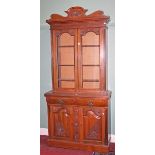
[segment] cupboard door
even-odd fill
[[[106,124],[105,126],[106,121],[105,114],[106,116],[105,109],[103,108],[97,107],[93,107],[83,106],[81,110],[81,133],[80,131],[81,135],[80,138],[82,139],[80,140],[86,143],[95,143],[104,144],[105,138],[105,134],[106,128],[105,130]]]
[[[54,50],[55,54],[54,58],[55,60],[54,67],[55,71],[54,84],[56,88],[61,89],[66,89],[66,88],[70,89],[74,89],[76,88],[77,74],[77,59],[76,61],[77,53],[77,31],[75,30],[57,30],[55,33],[54,38],[57,40],[53,43],[55,43],[55,48]],[[55,37],[56,35],[56,39]]]
[[[78,49],[80,56],[79,68],[80,78],[80,88],[83,89],[103,89],[103,66],[103,32],[101,28],[88,28],[86,29],[79,29],[78,32],[79,37],[78,38],[79,43],[78,44]]]
[[[57,105],[50,105],[49,108],[49,136],[50,136],[55,139],[66,139],[71,140],[73,136],[72,128],[71,124],[72,120],[72,110],[71,106]]]

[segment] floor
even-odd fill
[[[108,154],[102,154],[95,152],[97,153],[95,153],[88,151],[75,150],[67,149],[60,148],[50,147],[47,146],[47,135],[41,135],[40,138],[40,155],[115,155],[115,151],[114,153],[115,148],[115,144],[113,143],[110,144],[111,148],[110,146],[110,151],[112,151]]]

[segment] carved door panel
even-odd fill
[[[50,123],[49,121],[49,126],[51,133],[48,134],[51,135],[51,137],[58,139],[72,139],[73,135],[71,124],[72,120],[72,110],[71,106],[57,105],[51,105],[53,106],[48,106],[50,107],[49,114],[50,120],[49,118]]]
[[[81,136],[80,136],[82,141],[84,142],[91,143],[104,143],[105,139],[105,131],[106,133],[105,126],[106,121],[105,118],[105,109],[100,107],[83,107],[81,110],[81,117],[82,115],[81,124]]]

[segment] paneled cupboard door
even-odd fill
[[[73,29],[74,30],[57,30],[53,31],[53,42],[54,46],[53,51],[53,58],[54,66],[53,64],[54,76],[54,87],[57,89],[75,89],[77,86],[77,59],[76,61],[77,55],[77,30]]]
[[[81,135],[80,134],[81,141],[82,141],[86,143],[94,143],[103,144],[105,143],[106,123],[106,110],[103,108],[97,107],[83,106],[81,109],[81,133],[80,131]]]
[[[49,121],[48,125],[50,129],[49,132],[49,136],[53,137],[55,139],[66,139],[71,140],[73,137],[72,120],[72,108],[69,106],[65,106],[56,104],[56,105],[49,106]]]

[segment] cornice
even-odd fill
[[[50,27],[49,25],[45,23],[46,24],[41,24],[40,27],[41,30],[46,29],[48,29],[49,31]],[[115,22],[111,21],[110,21],[107,26],[108,26],[108,28],[116,27],[115,26]]]

